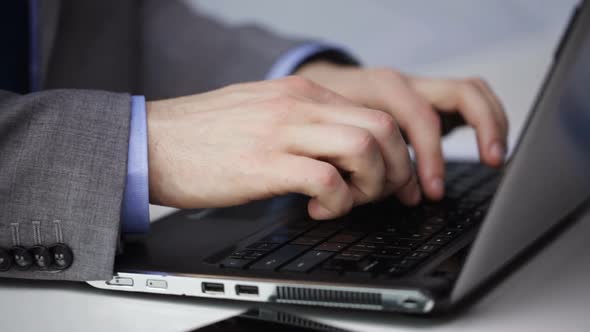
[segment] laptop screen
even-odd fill
[[[590,197],[590,89],[590,6],[584,6],[578,12],[577,17],[564,36],[564,40],[531,114],[527,125],[520,138],[519,143],[486,217],[477,236],[452,294],[452,300],[459,300],[467,294],[483,284],[542,236],[552,231],[566,217],[586,203]]]

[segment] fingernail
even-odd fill
[[[438,195],[442,195],[444,192],[444,184],[442,179],[440,178],[434,178],[434,179],[430,181],[430,186],[432,191],[433,191]]]
[[[494,159],[503,161],[504,159],[505,154],[505,150],[502,144],[498,142],[494,142],[490,148],[490,153],[491,155]]]

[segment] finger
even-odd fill
[[[479,78],[475,78],[471,80],[473,83],[493,106],[495,112],[503,127],[505,136],[509,135],[508,134],[509,128],[509,122],[503,105],[501,101],[497,95],[493,91],[489,85],[485,80]]]
[[[290,126],[284,129],[281,137],[288,152],[313,158],[328,161],[339,169],[346,172],[349,176],[349,181],[356,205],[361,204],[378,199],[383,192],[385,180],[385,166],[381,152],[374,136],[367,130],[357,127],[342,125],[309,124],[303,125]]]
[[[419,185],[416,176],[412,176],[408,183],[400,188],[396,188],[391,182],[387,182],[383,197],[387,197],[393,193],[397,192],[399,196],[408,197],[410,202],[404,204],[411,205],[416,205],[420,202],[421,198],[421,193],[419,189]],[[412,172],[415,174],[415,171]]]
[[[418,173],[422,187],[428,197],[435,200],[442,198],[444,194],[444,166],[442,150],[440,143],[441,137],[440,118],[427,101],[408,85],[406,76],[402,75],[391,70],[369,71],[371,80],[378,83],[374,88],[364,91],[366,95],[365,103],[375,109],[382,110],[392,115],[398,122],[415,151],[418,164]]]
[[[481,158],[487,164],[491,166],[497,166],[502,165],[506,143],[506,137],[499,119],[493,109],[488,103],[482,93],[472,84],[459,81],[424,79],[414,79],[414,86],[417,92],[430,101],[434,107],[442,111],[453,112],[458,112],[462,114],[468,124],[476,130],[477,139]]]
[[[415,175],[408,153],[407,147],[402,137],[396,122],[391,115],[381,111],[360,107],[352,106],[348,107],[328,105],[311,105],[309,110],[306,114],[312,122],[318,122],[326,124],[339,124],[363,128],[371,132],[377,140],[383,159],[385,163],[387,179],[395,190],[394,192],[403,203],[410,205],[414,205],[419,202],[421,195],[419,186],[411,187],[407,190],[399,192],[397,190],[412,182],[412,179]]]
[[[441,137],[440,118],[425,99],[419,95],[398,75],[389,75],[382,78],[382,85],[387,87],[387,91],[375,97],[372,103],[375,107],[388,112],[398,121],[400,127],[405,133],[416,153],[420,182],[425,193],[430,199],[437,200],[442,198],[444,194],[444,164],[441,143]]]
[[[344,215],[352,209],[354,201],[352,192],[349,187],[335,167],[329,163],[301,156],[283,154],[272,159],[272,168],[269,173],[273,175],[274,179],[271,183],[274,194],[297,193],[304,194],[312,198],[308,204],[308,211],[310,216],[315,219],[321,220],[335,218]]]

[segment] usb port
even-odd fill
[[[243,295],[254,296],[258,296],[259,292],[259,290],[257,286],[242,285],[236,285],[236,289],[235,287],[236,293],[238,295]]]
[[[202,285],[202,292],[208,294],[224,294],[224,285],[221,283],[217,283],[203,282]]]

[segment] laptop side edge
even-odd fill
[[[590,108],[590,97],[581,93],[580,83],[590,82],[590,8],[585,2],[577,8],[557,49],[553,63],[522,133],[516,150],[468,256],[465,264],[450,296],[450,304],[456,304],[484,286],[516,257],[548,233],[573,212],[580,208],[590,195],[587,170],[590,165],[590,157],[584,155],[584,148],[588,143],[588,137],[575,129],[587,124],[590,128],[590,118],[583,108]]]

